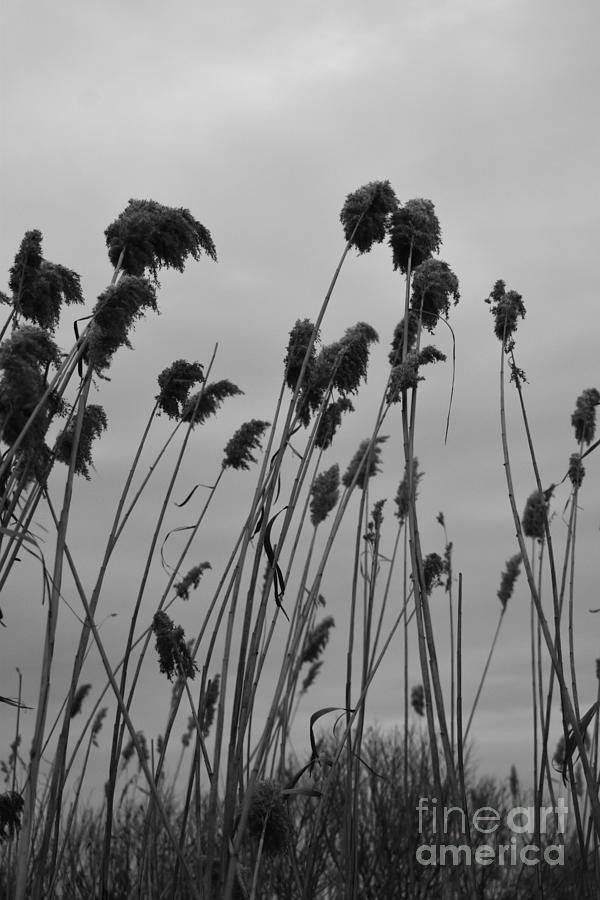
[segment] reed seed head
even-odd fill
[[[342,478],[342,482],[345,487],[349,487],[357,473],[356,485],[363,491],[366,486],[368,478],[372,477],[381,471],[380,467],[381,455],[381,444],[387,440],[387,436],[378,436],[369,451],[370,440],[366,439],[362,441],[352,459],[347,470]]]
[[[390,214],[397,209],[398,201],[389,181],[377,181],[368,183],[357,190],[347,195],[346,200],[340,214],[340,220],[343,226],[345,239],[362,254],[370,251],[374,243],[381,243],[385,237]]]
[[[313,663],[317,661],[323,653],[329,640],[330,631],[335,625],[333,617],[327,616],[312,629],[306,637],[301,655],[301,665],[308,663]]]
[[[413,687],[411,691],[411,704],[415,712],[420,716],[424,716],[425,708],[425,698],[423,685],[420,684]]]
[[[386,400],[388,404],[400,402],[404,391],[416,389],[419,381],[424,379],[418,374],[419,362],[419,357],[417,353],[412,352],[407,354],[406,359],[392,368],[390,375],[390,380],[386,396]]]
[[[412,271],[438,250],[441,243],[441,230],[433,202],[427,199],[417,198],[407,202],[392,213],[389,225],[389,243],[392,249],[394,270],[399,269],[403,274],[407,274],[410,258]]]
[[[45,392],[47,384],[47,374],[50,366],[58,368],[60,364],[60,351],[47,332],[35,326],[25,325],[15,330],[0,346],[0,432],[5,443],[11,445],[16,441]],[[52,418],[64,412],[66,406],[56,392],[52,391],[37,414],[17,454],[17,466],[44,484],[51,462],[51,453],[44,440]]]
[[[441,586],[443,574],[446,574],[447,568],[446,561],[434,552],[427,555],[423,561],[423,565],[424,587],[427,595],[430,595],[434,587]]]
[[[332,386],[344,395],[357,393],[361,380],[366,380],[370,344],[378,341],[378,334],[370,325],[364,322],[359,322],[347,330],[339,343]]]
[[[251,798],[248,819],[248,833],[257,842],[263,841],[263,853],[270,858],[280,856],[287,850],[291,837],[291,827],[286,805],[280,784],[274,781],[265,780],[256,784]]]
[[[582,463],[580,455],[577,453],[573,453],[570,457],[569,461],[568,474],[570,480],[573,486],[579,488],[582,484],[585,474],[585,468]]]
[[[302,367],[314,330],[314,324],[307,319],[299,320],[295,324],[290,333],[286,356],[284,360],[286,383],[291,390],[295,390]],[[316,338],[312,345],[306,371],[306,378],[310,377],[316,355]]]
[[[189,256],[196,260],[200,259],[201,251],[216,261],[216,250],[209,231],[191,215],[188,209],[168,207],[151,200],[139,200],[131,199],[126,208],[115,221],[105,229],[106,244],[111,265],[116,266],[123,250],[122,270],[129,275],[142,277],[148,269],[156,282],[158,270],[162,268],[172,268],[182,272]]]
[[[53,333],[59,321],[62,302],[69,304],[83,302],[79,275],[66,267],[44,260],[41,253],[42,236],[40,231],[35,230],[26,232],[10,272],[9,285],[13,293],[13,300],[17,313],[29,321]]]
[[[224,379],[207,385],[199,392],[188,399],[183,408],[182,416],[183,422],[192,422],[194,426],[205,422],[208,418],[216,413],[225,399],[245,393],[239,387],[228,380]]]
[[[451,304],[456,305],[460,299],[458,279],[446,262],[435,259],[426,259],[415,268],[412,285],[411,306],[415,314],[422,315],[422,324],[429,332],[433,332],[440,316],[447,318]]]
[[[156,648],[159,658],[160,671],[166,674],[170,681],[175,675],[181,679],[194,678],[197,667],[191,656],[189,648],[185,641],[185,634],[182,626],[175,626],[173,622],[165,612],[159,610],[153,617],[152,629],[156,639]]]
[[[497,594],[504,610],[513,593],[515,583],[520,571],[520,567],[522,560],[522,554],[518,553],[507,560],[505,569],[501,575],[501,582]]]
[[[419,366],[435,363],[439,361],[446,361],[447,358],[445,354],[433,345],[427,345],[418,353],[418,362]]]
[[[504,349],[508,351],[514,347],[514,340],[513,336],[516,331],[519,318],[524,319],[526,311],[522,296],[513,290],[506,292],[504,280],[497,280],[489,296],[485,301],[490,306],[490,310],[494,318],[494,332],[497,338],[503,342]]]
[[[336,400],[328,404],[320,419],[315,437],[315,445],[320,449],[324,450],[331,446],[333,440],[341,424],[343,413],[354,411],[354,407],[351,401],[345,397],[341,397]]]
[[[319,660],[313,663],[312,663],[305,677],[302,682],[300,693],[301,695],[306,693],[316,680],[316,679],[323,664],[323,660]]]
[[[334,464],[328,469],[320,473],[315,477],[311,489],[311,499],[310,508],[311,522],[315,527],[325,520],[325,519],[336,505],[339,498],[339,487],[340,481],[338,464]]]
[[[402,362],[404,342],[405,319],[403,318],[395,327],[391,346],[392,349],[388,356],[390,364],[392,367]],[[411,310],[409,310],[408,320],[407,353],[411,352],[415,346],[419,327],[419,323],[418,316]]]
[[[177,596],[184,600],[189,600],[190,590],[197,589],[204,571],[211,569],[211,564],[206,561],[191,568],[187,573],[182,580],[173,586]]]
[[[97,737],[102,727],[103,721],[107,714],[108,708],[106,707],[102,707],[97,714],[93,723],[91,731],[91,736],[92,742],[94,746],[98,747]]]
[[[411,490],[416,502],[418,484],[424,473],[418,471],[418,458],[413,457],[412,462],[412,483],[409,487],[408,471],[405,465],[404,477],[400,483],[395,497],[396,509],[395,514],[402,525],[405,521],[409,512],[410,504]]]
[[[202,729],[202,736],[207,739],[214,719],[220,688],[220,674],[217,673],[208,683],[205,694],[204,707],[200,720],[200,724]]]
[[[115,352],[122,346],[131,347],[128,335],[135,322],[144,315],[147,309],[158,311],[155,288],[146,278],[125,274],[116,285],[111,285],[99,296],[93,312],[93,321],[88,334],[87,347],[87,359],[98,374],[109,367]]]
[[[269,422],[253,419],[241,426],[229,441],[224,450],[223,468],[243,469],[248,470],[251,463],[256,463],[257,459],[253,456],[251,450],[261,450],[261,439],[266,429],[270,426]]]
[[[107,419],[103,408],[99,405],[89,404],[84,411],[79,441],[76,448],[74,468],[75,473],[85,476],[86,480],[90,480],[90,467],[93,468],[92,451],[92,443],[107,429]],[[77,415],[74,415],[68,425],[59,435],[55,447],[56,460],[70,466],[77,427]]]
[[[70,718],[72,719],[81,712],[83,702],[88,695],[91,689],[91,684],[85,684],[79,687],[72,700],[70,711]]]
[[[591,388],[583,391],[581,395],[577,398],[575,410],[571,417],[571,422],[575,430],[575,438],[580,443],[582,442],[588,445],[592,442],[595,434],[596,420],[596,407],[600,402],[600,392],[595,388]]]
[[[204,381],[203,366],[199,362],[190,363],[185,360],[181,359],[174,362],[160,373],[157,379],[160,391],[156,398],[160,411],[164,412],[169,418],[179,419],[192,387]]]
[[[543,541],[545,536],[545,525],[547,514],[548,501],[543,492],[534,491],[527,500],[522,520],[523,532],[528,537]]]
[[[127,765],[136,752],[136,746],[133,737],[130,737],[121,754],[123,767]],[[148,761],[149,757],[149,751],[146,737],[143,731],[136,731],[136,738],[145,761]],[[141,769],[141,761],[138,754],[138,769]]]

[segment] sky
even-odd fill
[[[207,363],[218,343],[212,377],[230,379],[245,391],[197,434],[176,488],[177,499],[218,472],[223,446],[242,420],[273,417],[289,331],[297,318],[315,318],[345,242],[338,217],[346,195],[369,181],[389,179],[401,203],[416,196],[433,199],[444,235],[440,253],[460,279],[461,301],[449,316],[456,340],[456,374],[448,440],[443,441],[452,377],[450,362],[430,369],[421,388],[415,452],[421,463],[420,516],[424,550],[443,552],[444,538],[435,516],[443,511],[464,587],[463,659],[466,709],[471,703],[500,611],[496,592],[505,561],[517,551],[501,455],[499,416],[499,347],[484,300],[499,277],[523,296],[528,313],[518,332],[517,361],[527,374],[526,401],[543,484],[560,481],[575,445],[570,419],[578,394],[600,384],[600,322],[596,284],[599,190],[597,4],[504,0],[408,2],[200,2],[5,2],[2,10],[1,94],[2,104],[0,262],[5,280],[24,231],[38,227],[44,234],[44,256],[80,273],[88,312],[112,276],[102,233],[133,197],[185,207],[211,231],[219,258],[189,264],[184,274],[161,273],[160,314],[142,322],[92,397],[105,406],[110,428],[95,448],[93,481],[78,484],[69,543],[91,587],[118,493],[153,401],[157,374],[178,357]],[[361,439],[369,435],[385,379],[389,343],[402,311],[404,285],[385,243],[363,256],[349,255],[321,332],[326,344],[358,321],[368,321],[378,332],[367,383],[325,461],[345,469]],[[480,772],[505,779],[513,762],[527,784],[531,767],[531,704],[528,591],[522,578],[509,604],[473,731],[473,758]],[[596,697],[595,659],[600,656],[598,572],[600,485],[598,459],[591,455],[580,503],[574,625],[581,706],[586,709]],[[19,666],[26,700],[36,698],[46,610],[40,603],[40,571],[26,559],[7,584],[1,603],[7,628],[0,632],[0,694],[15,696]],[[300,706],[293,743],[300,758],[308,753],[308,719],[315,706],[342,705],[350,584],[349,556],[358,498],[322,585],[335,625],[317,694]],[[192,601],[176,611],[189,636],[195,633],[252,495],[255,473],[231,473],[189,560],[214,566]],[[110,571],[99,612],[106,647],[118,658],[161,491],[152,485]],[[396,643],[381,667],[367,705],[367,722],[391,729],[403,719],[401,646]],[[393,544],[393,498],[403,470],[398,410],[389,422],[382,472],[369,487],[372,500],[387,498],[385,549]],[[136,711],[136,724],[156,736],[167,714],[170,690],[150,654]],[[535,485],[516,397],[511,389],[507,409],[517,505],[521,510]],[[56,648],[52,710],[62,695],[79,629],[75,616],[63,608]],[[447,599],[441,592],[434,600],[434,624],[448,684]],[[569,493],[565,484],[555,493],[553,528],[560,559],[567,529],[561,516]],[[143,612],[148,622],[165,576],[155,564]],[[7,755],[15,717],[1,709],[0,757]],[[86,672],[94,700],[103,681],[101,666],[92,652]],[[67,309],[57,338],[70,347],[74,313]],[[450,357],[453,349],[447,329],[437,329],[434,342]],[[192,511],[169,509],[169,524],[188,524]],[[411,683],[420,681],[415,641],[410,655]],[[157,448],[169,429],[163,418],[149,446]],[[59,473],[52,495],[58,503],[64,473]],[[274,672],[266,667],[263,704]],[[79,615],[78,598],[69,584],[69,600]]]

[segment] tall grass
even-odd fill
[[[7,319],[0,348],[0,429],[5,448],[1,464],[0,584],[16,576],[19,557],[26,553],[41,564],[47,613],[38,692],[30,756],[21,750],[22,697],[1,697],[4,717],[15,711],[15,736],[3,768],[7,791],[0,796],[1,889],[13,897],[290,897],[504,897],[592,895],[598,888],[598,703],[581,710],[577,681],[574,615],[577,506],[583,486],[583,459],[593,451],[598,390],[584,390],[571,419],[577,444],[566,473],[573,488],[562,564],[553,540],[550,509],[553,488],[542,484],[526,409],[523,372],[516,364],[516,327],[525,310],[522,297],[497,280],[488,300],[500,346],[499,410],[508,495],[519,546],[500,577],[498,622],[469,713],[464,712],[462,574],[453,570],[453,549],[443,513],[444,553],[423,553],[418,498],[418,403],[427,366],[447,359],[429,340],[460,299],[458,278],[438,256],[442,231],[432,201],[419,198],[400,204],[389,182],[371,182],[347,196],[340,216],[346,243],[315,320],[299,319],[291,326],[280,387],[269,419],[244,421],[229,440],[211,484],[196,485],[177,505],[188,510],[206,493],[192,524],[170,527],[168,517],[190,449],[224,404],[243,392],[229,379],[210,380],[219,354],[203,363],[178,360],[158,374],[158,392],[129,467],[91,587],[71,546],[78,479],[93,478],[93,450],[109,424],[101,405],[89,403],[137,321],[158,308],[158,271],[217,254],[209,231],[186,210],[134,199],[104,233],[114,275],[66,354],[53,340],[66,304],[85,302],[77,273],[43,259],[41,233],[27,232],[10,271]],[[549,865],[423,867],[418,848],[460,840],[474,853],[485,839],[469,825],[477,808],[525,805],[513,777],[509,793],[496,782],[477,782],[469,763],[468,745],[507,607],[522,565],[531,595],[532,724],[534,743],[531,841],[541,849],[556,839],[568,853],[560,874]],[[365,321],[351,324],[337,341],[322,344],[322,327],[340,275],[353,249],[362,255],[387,239],[401,282],[387,375],[362,441],[343,475],[330,456],[367,373],[377,332]],[[102,639],[102,601],[112,560],[170,449],[176,455],[158,491],[162,491],[120,649]],[[251,500],[233,524],[230,552],[220,571],[210,572],[214,589],[197,629],[188,636],[174,618],[178,603],[204,584],[212,562],[192,559],[195,538],[209,524],[230,472],[254,470]],[[301,759],[290,742],[302,697],[315,697],[329,638],[333,628],[346,636],[346,672],[337,707],[315,701],[305,728],[311,753]],[[66,571],[76,588],[81,629],[66,693],[54,724],[49,723],[55,643],[61,626]],[[402,654],[398,712],[403,734],[387,738],[368,728],[368,702],[377,672],[389,653]],[[518,396],[532,465],[533,492],[521,519],[514,490],[505,409],[507,367]],[[136,724],[136,704],[149,663],[173,684],[160,740],[149,742]],[[564,836],[556,822],[542,824],[539,811],[548,796],[556,807],[557,779],[549,750],[555,686],[560,697],[562,752],[555,756],[575,810],[575,826]],[[354,542],[347,554],[348,617],[343,623],[329,615],[321,589],[332,552],[354,518]],[[373,486],[391,434],[399,435],[403,449],[395,497],[374,499]],[[98,734],[112,724],[102,804],[82,807],[81,799],[91,762],[98,768]],[[91,686],[82,681],[90,652],[98,653],[106,679],[83,725],[78,718]],[[454,809],[463,827],[447,827],[439,816],[416,820],[419,797]],[[430,598],[442,588],[448,597],[448,634],[436,633]],[[140,471],[165,415],[174,424],[143,476]],[[54,528],[53,558],[41,547],[35,523],[43,514]],[[188,718],[174,774],[166,764],[182,714]],[[421,683],[409,685],[409,662],[415,644]],[[552,619],[544,608],[541,586],[549,583]],[[153,574],[158,559],[166,576],[162,589]],[[508,834],[500,829],[487,843],[494,849]],[[332,737],[322,739],[319,729],[334,722]],[[387,555],[389,522],[394,523],[391,555]],[[449,679],[440,660],[450,653]],[[171,561],[176,534],[183,546]]]

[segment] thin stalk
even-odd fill
[[[575,569],[575,558],[577,515],[577,507],[579,487],[576,482],[573,489],[572,542],[572,547],[570,564],[569,587],[568,617],[569,650],[571,683],[574,709],[578,720],[580,717],[575,661],[573,619],[574,621],[574,591]],[[579,459],[581,460],[583,449],[583,440],[581,440],[579,448]]]
[[[462,615],[463,601],[462,572],[459,572],[458,591],[457,626],[457,646],[456,650],[457,658],[456,664],[457,684],[456,707],[457,737],[457,765],[460,796],[460,800],[466,821],[469,822],[469,813],[467,797],[464,761],[464,752],[466,744],[466,732],[463,737],[463,712],[462,679],[463,666],[462,661]],[[472,848],[471,828],[467,827],[466,835],[468,844]],[[471,877],[471,886],[474,887],[474,879]]]
[[[63,504],[58,528],[51,593],[48,606],[48,614],[36,721],[30,756],[30,771],[29,780],[26,790],[23,823],[19,846],[17,867],[16,900],[24,900],[33,821],[35,815],[36,795],[41,753],[41,748],[43,744],[50,690],[50,676],[54,652],[54,647],[58,618],[59,599],[62,576],[64,552],[72,495],[77,453],[83,422],[83,418],[91,381],[91,370],[89,367],[85,377],[84,389],[80,398],[71,456],[63,498]],[[33,889],[33,897],[38,898],[42,886],[43,868],[34,880]],[[45,863],[42,857],[41,866]]]
[[[49,811],[42,841],[42,854],[47,855],[54,815],[59,816],[65,781],[65,768],[67,748],[71,722],[70,711],[72,701],[77,689],[80,676],[89,647],[89,625],[85,622],[82,628],[71,675],[71,682],[65,704],[62,726],[57,745],[54,762],[50,795]],[[90,606],[95,615],[101,587],[108,563],[118,539],[117,525],[151,426],[159,404],[155,403],[140,441],[120,497],[98,577],[92,596]],[[139,496],[139,492],[126,515],[130,513]],[[56,855],[57,846],[56,841],[53,850],[53,859]],[[127,515],[121,526],[121,531],[126,521]],[[163,450],[169,444],[169,439]]]
[[[346,746],[346,766],[345,779],[346,783],[344,811],[344,846],[346,882],[346,890],[345,897],[350,898],[354,889],[354,875],[356,867],[356,849],[357,825],[353,800],[353,753],[352,742],[350,734]],[[356,531],[352,578],[349,629],[346,657],[346,676],[345,693],[346,723],[350,721],[352,705],[352,666],[354,650],[355,626],[358,580],[361,541],[364,527],[365,501],[366,492],[364,488],[361,492]],[[366,468],[368,473],[370,460],[367,456]]]
[[[323,793],[315,814],[311,840],[309,845],[302,896],[301,900],[313,900],[313,895],[308,893],[311,889],[311,878],[317,852],[316,839],[323,811],[326,807],[329,794],[334,786],[334,772],[339,763],[347,740],[349,739],[351,728],[362,704],[372,681],[376,674],[402,618],[405,614],[406,607],[403,607],[396,619],[369,674],[367,682],[358,700],[342,735],[335,755],[331,762],[328,775]],[[241,815],[242,823],[247,811],[245,802]]]
[[[595,780],[591,772],[586,750],[577,718],[567,689],[561,657],[559,651],[560,610],[557,603],[555,607],[555,626],[557,646],[556,647],[548,626],[537,592],[535,581],[524,540],[521,523],[515,500],[506,429],[504,369],[504,345],[501,349],[500,380],[500,407],[501,429],[505,473],[507,480],[508,495],[525,571],[548,652],[559,684],[563,714],[565,723],[565,731],[570,728],[579,753],[592,804],[591,812],[596,830],[600,836],[600,803],[596,790]]]
[[[466,742],[477,706],[489,668],[496,645],[503,619],[506,607],[503,606],[500,613],[499,618],[488,654],[484,668],[473,703],[464,734],[463,740]]]
[[[133,612],[131,617],[120,681],[120,692],[124,696],[126,683],[129,658],[134,637],[136,624],[159,534],[173,490],[193,428],[195,411],[201,399],[206,382],[203,382],[203,387],[200,391],[173,470],[151,540]],[[121,722],[120,712],[118,708],[115,718],[108,779],[106,790],[106,799],[107,807],[104,848],[102,888],[102,896],[106,898],[108,887],[108,867],[110,855],[112,827],[112,814],[119,755],[124,733],[124,727]],[[211,367],[216,353],[216,346],[211,361]]]
[[[252,600],[256,576],[256,562],[255,564],[247,597],[241,636],[241,647],[234,695],[227,781],[224,805],[224,832],[227,836],[232,833],[236,786],[238,781],[239,756],[244,737],[244,729],[241,729],[239,745],[234,739],[238,731],[238,723],[242,700],[245,661],[252,609]],[[307,369],[313,347],[344,262],[352,245],[352,240],[365,212],[359,218],[352,235],[346,244],[317,317],[297,381],[284,425],[279,449],[271,475],[271,481],[267,488],[263,506],[264,515],[258,541],[260,547],[262,547],[274,492],[282,462],[283,452],[289,437],[293,413]],[[233,868],[230,868],[225,885],[224,900],[229,900],[233,883]],[[220,881],[222,887],[225,871],[227,849],[224,843],[221,861],[221,872]],[[243,546],[241,560],[245,559],[246,546]],[[234,593],[239,592],[239,578]]]
[[[408,521],[409,525],[409,542],[414,591],[419,653],[425,698],[428,729],[429,733],[433,772],[437,797],[442,798],[442,788],[436,731],[433,716],[433,705],[423,619],[422,580],[419,574],[419,564],[417,556],[415,510],[414,496],[416,487],[413,482],[413,470],[412,437],[410,433],[407,408],[408,393],[405,388],[402,392],[402,420],[405,466],[409,499]],[[410,282],[412,263],[412,243],[411,241],[406,279],[405,301],[403,358],[407,357],[408,343],[408,326],[410,310]]]

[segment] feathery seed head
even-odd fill
[[[354,407],[351,401],[345,397],[341,397],[334,401],[330,402],[327,406],[322,415],[318,425],[315,437],[315,445],[319,448],[323,450],[327,449],[331,445],[337,431],[341,424],[343,412],[354,412]]]
[[[395,326],[392,344],[392,349],[388,356],[390,364],[393,367],[401,362],[403,354],[405,321],[404,318]],[[409,310],[408,321],[407,352],[410,353],[415,346],[418,332],[418,316],[411,310]]]
[[[136,747],[133,737],[130,737],[121,754],[124,768],[126,766],[136,752]],[[146,736],[143,731],[136,731],[136,738],[145,761],[148,761],[149,757],[149,753]],[[138,769],[141,769],[141,761],[138,755]]]
[[[407,354],[406,359],[393,367],[390,374],[390,380],[386,396],[386,400],[388,404],[397,403],[402,399],[403,392],[409,390],[417,388],[418,382],[424,378],[418,375],[419,361],[419,355],[413,351]]]
[[[340,220],[343,226],[345,239],[362,254],[370,251],[374,243],[380,243],[384,240],[390,214],[398,207],[398,200],[388,180],[368,183],[357,190],[347,195],[346,200],[340,214]]]
[[[45,261],[41,254],[42,235],[40,231],[35,230],[26,232],[10,272],[9,284],[13,294],[13,301],[18,314],[42,328],[53,332],[59,322],[61,305],[63,301],[68,304],[83,302],[79,276],[71,270],[61,265]]]
[[[131,199],[126,208],[114,222],[109,225],[105,231],[106,243],[111,264],[116,266],[123,250],[122,270],[129,275],[142,277],[147,269],[156,281],[158,270],[162,268],[172,268],[182,272],[189,256],[198,261],[202,251],[212,259],[216,261],[216,250],[209,231],[191,215],[188,209],[167,207],[154,201]]]
[[[422,309],[422,325],[430,332],[434,332],[438,319],[442,315],[447,318],[452,298],[453,306],[457,304],[460,298],[458,280],[446,262],[435,259],[426,259],[415,268],[412,287],[411,306],[415,314],[419,315]]]
[[[253,839],[258,842],[263,841],[263,851],[266,856],[272,858],[282,855],[288,848],[291,836],[291,827],[286,805],[281,787],[277,782],[265,780],[256,784],[251,798],[248,819],[248,832]]]
[[[47,332],[35,326],[26,325],[14,330],[9,338],[0,344],[0,369],[2,376],[0,383],[0,430],[3,441],[9,445],[16,441],[43,395],[47,384],[47,371],[50,366],[58,367],[60,363],[60,351]],[[52,391],[39,411],[26,436],[17,455],[17,464],[44,483],[51,460],[51,453],[44,440],[52,418],[64,411],[65,405],[56,392]]]
[[[420,684],[413,687],[411,691],[411,704],[415,712],[420,716],[424,716],[425,706],[425,698],[423,685]]]
[[[323,660],[318,660],[310,665],[308,672],[302,682],[300,693],[301,695],[306,693],[315,681],[320,670],[323,664]]]
[[[176,595],[184,600],[189,600],[190,589],[197,589],[204,571],[212,568],[210,562],[204,562],[191,568],[181,581],[175,584],[174,588]]]
[[[375,442],[369,450],[370,440],[366,439],[362,441],[352,459],[341,481],[345,487],[349,487],[357,473],[356,485],[363,491],[366,486],[368,478],[372,477],[381,471],[379,464],[381,460],[381,444],[387,440],[387,436],[381,436],[376,438]]]
[[[418,354],[418,365],[424,365],[440,361],[444,362],[447,358],[445,354],[433,345],[427,345]]]
[[[522,520],[523,532],[528,537],[543,541],[545,536],[545,524],[547,513],[548,502],[543,493],[536,490],[531,494],[527,500]]]
[[[575,410],[571,417],[571,423],[575,430],[575,437],[578,442],[583,442],[589,445],[594,438],[596,423],[596,407],[600,402],[600,392],[595,388],[591,388],[583,391],[581,395],[577,398]]]
[[[162,611],[158,611],[153,618],[152,629],[156,638],[156,648],[159,657],[160,671],[166,674],[170,681],[176,675],[181,678],[194,678],[197,667],[190,654],[189,648],[185,641],[185,636],[183,628],[175,625],[168,615]]]
[[[245,393],[229,380],[225,379],[207,385],[199,392],[188,399],[183,408],[182,416],[183,422],[193,422],[193,425],[203,424],[208,418],[216,413],[225,399]]]
[[[89,404],[84,410],[81,430],[75,456],[74,471],[90,480],[89,467],[93,468],[92,451],[92,444],[107,427],[107,419],[103,408],[99,405]],[[77,426],[77,416],[73,416],[69,424],[59,435],[55,447],[56,459],[66,465],[70,465],[72,456]]]
[[[102,727],[103,721],[106,716],[108,711],[107,707],[102,707],[98,712],[94,720],[91,731],[91,736],[92,742],[94,746],[98,747],[97,737]]]
[[[190,363],[185,360],[181,359],[175,361],[172,365],[164,369],[159,375],[157,379],[160,391],[156,398],[160,410],[165,413],[169,418],[178,419],[187,400],[191,389],[196,384],[204,382],[203,367],[199,362]]]
[[[313,628],[306,637],[303,649],[301,655],[301,665],[308,663],[313,663],[317,661],[324,651],[329,639],[329,634],[332,627],[334,627],[334,619],[330,616],[326,617]]]
[[[577,453],[573,453],[570,457],[569,461],[568,474],[570,480],[573,486],[579,488],[582,484],[585,473],[585,468],[582,463],[580,455]]]
[[[446,573],[447,565],[445,561],[436,552],[427,555],[423,561],[424,586],[427,595],[430,595],[434,587],[441,586],[442,582],[442,576]]]
[[[348,328],[338,345],[338,353],[336,358],[333,385],[341,394],[357,393],[359,385],[361,380],[366,380],[370,344],[378,341],[378,334],[368,323],[358,322],[355,326]]]
[[[404,477],[400,483],[396,494],[395,501],[397,509],[395,514],[402,525],[404,523],[408,515],[410,505],[411,491],[416,502],[418,484],[424,473],[418,471],[418,459],[413,456],[412,463],[412,476],[411,483],[409,486],[408,469],[405,467]]]
[[[220,674],[217,673],[214,678],[209,680],[206,689],[204,701],[204,706],[200,720],[200,724],[202,729],[202,735],[205,739],[208,737],[212,723],[213,723],[220,690]]]
[[[505,569],[501,575],[501,583],[497,595],[502,605],[502,609],[505,609],[508,601],[512,595],[515,583],[520,571],[520,567],[522,560],[521,554],[517,553],[507,561]]]
[[[514,342],[513,336],[517,328],[519,318],[524,319],[526,311],[521,295],[513,290],[506,292],[504,280],[497,280],[489,296],[485,301],[489,306],[495,322],[494,332],[498,339],[503,342],[504,347],[507,351],[512,349]]]
[[[98,374],[109,367],[113,355],[122,346],[131,347],[128,335],[136,320],[142,317],[148,308],[157,312],[157,304],[155,288],[147,279],[131,275],[124,275],[116,284],[108,287],[99,297],[93,312],[93,321],[88,334],[87,347],[87,358]]]
[[[314,329],[314,324],[307,319],[299,320],[295,324],[290,333],[286,356],[284,360],[286,383],[291,390],[295,390],[296,386]],[[306,377],[310,377],[316,354],[316,338],[312,345],[306,371]]]
[[[241,426],[228,442],[224,450],[223,468],[243,469],[248,470],[251,463],[257,463],[256,459],[252,454],[251,450],[261,450],[261,439],[266,429],[270,426],[269,422],[253,419]]]
[[[76,692],[72,700],[70,711],[70,718],[72,718],[81,712],[83,702],[91,690],[91,684],[84,684]]]
[[[389,243],[392,249],[394,269],[399,269],[404,274],[408,272],[409,257],[411,261],[411,269],[413,270],[438,250],[441,243],[441,233],[439,221],[435,213],[434,204],[429,199],[417,198],[406,202],[404,206],[395,210],[390,217],[389,232]]]
[[[323,521],[337,504],[339,497],[339,487],[340,481],[338,464],[334,464],[328,469],[320,473],[315,477],[311,489],[311,497],[310,510],[311,522],[315,527]]]

